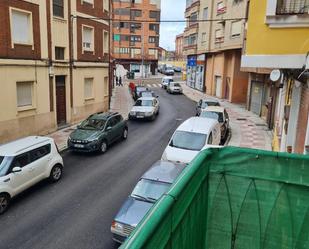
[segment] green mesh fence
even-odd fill
[[[211,149],[201,152],[191,164],[184,171],[167,194],[163,196],[149,212],[130,237],[120,249],[131,248],[148,248],[161,249],[165,248],[182,249],[186,248],[199,249],[226,249],[230,248],[245,249],[309,249],[309,156],[270,152],[240,148],[227,147],[220,149]]]

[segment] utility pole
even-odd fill
[[[141,23],[142,33],[142,40],[141,38],[142,46],[142,55],[141,53],[142,57],[142,71],[141,69],[142,75],[141,75],[143,80],[144,76],[144,22]]]

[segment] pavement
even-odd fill
[[[267,127],[265,121],[255,114],[247,110],[244,105],[231,103],[227,101],[210,96],[189,87],[182,81],[183,92],[185,96],[196,102],[202,99],[207,98],[214,99],[220,102],[220,104],[226,108],[230,118],[231,136],[227,145],[231,146],[242,147],[266,150],[272,151],[272,134]],[[126,80],[123,86],[118,86],[114,88],[111,100],[111,107],[110,111],[121,113],[123,117],[127,118],[128,114],[134,103],[130,94],[127,82],[132,81],[136,83],[142,83],[146,86],[156,88],[160,87],[160,76],[156,76],[146,79]],[[60,151],[67,149],[67,139],[69,135],[76,127],[76,125],[57,131],[49,135],[54,139]]]

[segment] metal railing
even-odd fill
[[[309,14],[309,0],[278,0],[277,2],[277,6],[276,13],[279,15],[286,15],[305,14]]]

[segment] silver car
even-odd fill
[[[159,113],[159,111],[160,107],[158,99],[153,97],[143,97],[138,99],[133,107],[130,112],[128,116],[129,120],[138,119],[145,119],[154,120]]]

